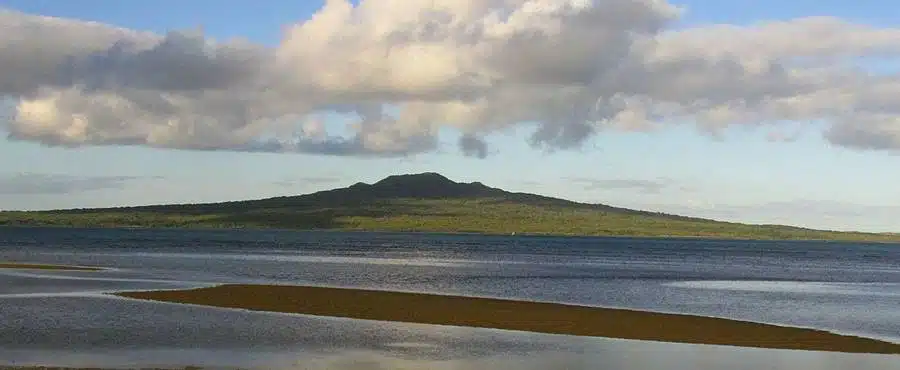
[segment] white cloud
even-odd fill
[[[661,33],[658,39],[662,46],[656,49],[655,54],[667,58],[680,57],[714,59],[729,59],[737,57],[749,64],[775,59],[798,58],[843,58],[870,55],[895,55],[900,53],[900,29],[884,29],[862,24],[855,24],[836,17],[822,16],[812,16],[793,20],[763,21],[749,26],[717,25]]]
[[[742,26],[716,25],[674,30],[667,28],[682,10],[662,0],[361,0],[357,6],[345,0],[329,0],[313,17],[289,27],[278,46],[269,48],[239,40],[214,41],[195,31],[153,35],[98,24],[0,11],[0,23],[6,31],[0,38],[0,94],[16,100],[15,117],[5,125],[12,138],[63,146],[124,144],[199,150],[276,151],[353,155],[404,155],[433,150],[438,146],[438,130],[447,126],[464,134],[458,145],[464,154],[482,157],[488,154],[488,134],[521,124],[537,127],[528,141],[537,148],[575,148],[602,130],[648,130],[676,122],[695,122],[700,130],[713,133],[731,125],[762,125],[794,120],[824,122],[828,127],[822,136],[835,145],[861,149],[896,150],[900,147],[900,80],[895,76],[870,73],[860,66],[865,57],[893,57],[900,54],[900,28],[881,28],[830,17],[812,17]],[[329,132],[318,117],[329,110],[358,117],[345,137]]]

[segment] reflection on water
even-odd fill
[[[526,333],[494,330],[291,315],[130,300],[102,294],[122,290],[181,289],[220,283],[283,283],[331,285],[498,296],[649,308],[781,322],[796,320],[812,326],[863,331],[871,335],[900,336],[897,290],[900,280],[894,252],[884,252],[872,271],[866,271],[869,262],[847,251],[804,255],[739,245],[734,260],[722,254],[725,246],[708,244],[648,247],[645,254],[629,252],[618,247],[557,247],[556,251],[539,246],[499,248],[490,243],[482,253],[475,246],[480,239],[466,239],[461,252],[445,245],[438,250],[393,247],[382,250],[338,244],[338,251],[304,250],[283,245],[258,251],[239,247],[246,235],[238,232],[231,242],[225,233],[215,233],[215,243],[228,243],[228,252],[190,246],[204,241],[196,233],[182,239],[168,230],[155,240],[150,233],[124,247],[120,238],[107,238],[117,246],[103,246],[104,234],[88,241],[67,236],[66,245],[84,243],[82,250],[61,252],[56,244],[21,246],[0,236],[0,260],[64,263],[117,267],[114,271],[91,272],[0,270],[0,365],[45,365],[112,368],[202,366],[212,368],[295,369],[500,369],[699,370],[824,369],[883,370],[900,369],[900,356],[865,355],[658,343]],[[784,265],[765,271],[763,261],[774,261],[778,257],[791,258],[799,267],[792,276]],[[46,236],[29,235],[28,243]],[[429,240],[417,235],[419,244]],[[439,237],[434,243],[448,243]]]
[[[494,369],[550,370],[650,370],[654,369],[677,370],[786,370],[805,369],[828,370],[885,370],[900,369],[896,356],[835,354],[831,353],[778,351],[708,346],[698,346],[596,339],[590,340],[574,340],[567,338],[543,338],[544,346],[527,351],[504,352],[501,348],[485,347],[473,353],[459,353],[434,345],[416,345],[399,350],[387,345],[380,349],[362,349],[334,347],[323,349],[266,350],[163,349],[64,352],[58,351],[0,350],[0,356],[14,360],[0,361],[12,365],[41,364],[49,361],[56,364],[77,367],[132,368],[137,367],[180,368],[192,366],[215,369],[277,369],[342,370],[433,370]],[[531,337],[517,338],[522,341],[536,339]]]
[[[660,369],[674,370],[737,369],[842,369],[867,370],[900,369],[899,356],[859,355],[814,352],[769,350],[632,341],[512,332],[508,331],[304,316],[140,301],[96,294],[95,289],[168,289],[179,283],[163,280],[115,277],[115,272],[102,272],[87,280],[80,274],[67,281],[62,273],[0,271],[18,283],[46,274],[53,277],[40,284],[25,284],[45,288],[53,282],[68,281],[65,294],[46,293],[2,295],[0,301],[0,365],[45,365],[118,368],[137,367],[175,368],[193,365],[211,368],[294,369],[373,369],[574,369],[629,370]],[[112,277],[104,282],[103,275]]]

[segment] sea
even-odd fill
[[[0,270],[0,366],[47,366],[113,368],[175,368],[194,366],[216,369],[506,369],[693,370],[826,369],[881,370],[900,369],[900,356],[757,349],[528,333],[513,331],[294,315],[133,300],[108,295],[117,291],[194,288],[225,283],[286,284],[363,288],[556,302],[711,316],[818,329],[900,342],[900,245],[809,241],[769,241],[457,235],[413,233],[373,233],[219,230],[28,228],[0,228],[0,261],[109,267],[102,272]]]

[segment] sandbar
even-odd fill
[[[499,329],[543,333],[694,344],[722,345],[759,348],[857,353],[900,354],[900,344],[860,337],[837,334],[820,330],[790,327],[710,317],[527,301],[371,290],[303,286],[230,284],[189,290],[132,292],[115,293],[120,296],[136,299],[262,311],[399,322]]]
[[[102,268],[71,266],[62,265],[40,264],[18,263],[6,263],[0,262],[0,269],[22,269],[45,270],[72,271],[102,271]]]

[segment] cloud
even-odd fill
[[[292,179],[286,179],[273,182],[276,185],[287,187],[294,187],[307,184],[314,185],[334,183],[340,181],[340,178],[336,177],[320,176],[313,177],[307,177]]]
[[[479,158],[486,158],[488,151],[487,143],[482,139],[471,135],[465,134],[460,137],[459,142],[459,146],[464,155]]]
[[[350,156],[405,156],[439,149],[441,131],[448,128],[464,134],[458,144],[462,154],[485,158],[490,134],[518,126],[534,128],[528,142],[535,148],[550,150],[578,148],[593,136],[609,130],[652,130],[667,124],[695,123],[699,130],[713,135],[732,125],[768,126],[790,121],[824,122],[823,138],[835,145],[857,149],[894,151],[900,148],[900,76],[874,73],[865,68],[866,58],[900,56],[900,28],[877,27],[830,17],[810,17],[740,26],[706,25],[675,29],[671,27],[685,11],[662,0],[361,0],[356,5],[346,0],[330,0],[310,18],[288,27],[279,43],[271,48],[242,40],[212,40],[198,31],[173,31],[161,36],[101,24],[0,11],[0,51],[0,94],[15,101],[14,117],[4,124],[11,139],[39,142],[48,146],[133,145],[192,150],[298,152]],[[338,129],[322,117],[335,113],[351,118]]]
[[[517,182],[519,183],[519,184],[532,187],[539,187],[544,185],[543,183],[539,181],[529,180],[522,180]]]
[[[160,179],[156,177],[122,176],[80,176],[53,174],[20,173],[0,176],[0,194],[9,195],[50,195],[69,194],[108,189],[123,189],[130,181],[153,179]]]
[[[900,215],[900,206],[892,205],[863,204],[848,202],[813,199],[797,199],[793,200],[742,205],[738,204],[717,204],[713,203],[686,205],[665,205],[659,204],[645,205],[640,208],[658,210],[671,213],[716,219],[765,224],[781,224],[849,231],[861,230],[878,232],[895,231],[897,226],[895,221]]]
[[[586,190],[629,190],[649,194],[655,194],[667,190],[674,189],[682,191],[689,191],[690,188],[683,186],[678,186],[672,181],[668,179],[658,179],[654,180],[638,179],[601,179],[579,178],[571,178],[568,180],[583,184]]]
[[[799,139],[801,135],[801,133],[797,131],[792,132],[782,131],[771,131],[766,134],[766,140],[773,142],[793,142]]]

